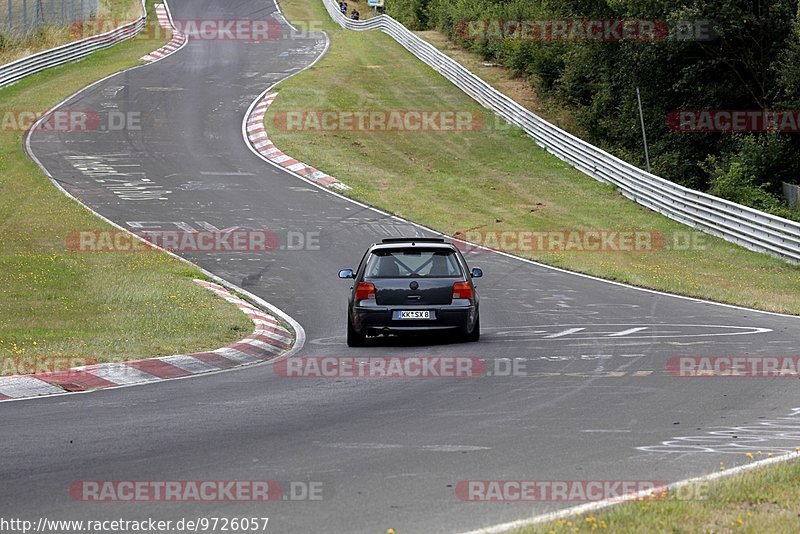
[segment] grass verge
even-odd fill
[[[73,41],[111,30],[127,22],[138,18],[141,13],[141,0],[101,0],[98,11],[93,19],[83,24],[65,25],[61,26],[51,25],[43,26],[22,37],[3,37],[0,41],[0,64],[8,63],[26,56]]]
[[[585,137],[585,131],[580,127],[571,111],[558,103],[555,99],[539,94],[532,83],[528,80],[512,76],[507,68],[493,63],[488,63],[479,56],[451,42],[444,33],[433,30],[414,32],[419,36],[431,44],[440,51],[452,58],[498,90],[521,105],[544,119],[578,137]]]
[[[18,362],[39,358],[67,356],[94,358],[101,362],[152,357],[217,348],[251,333],[253,326],[249,319],[233,306],[192,282],[192,278],[203,277],[199,270],[163,253],[77,253],[67,251],[66,236],[76,230],[110,230],[109,226],[58,191],[23,151],[24,130],[0,130],[0,332],[0,374],[13,374]],[[147,40],[133,40],[96,53],[80,62],[51,69],[0,90],[0,113],[13,116],[21,111],[45,111],[73,93],[100,78],[138,64],[138,58],[162,44]],[[148,6],[150,17],[154,19],[151,2]]]
[[[800,267],[703,235],[627,200],[613,188],[585,176],[543,150],[519,130],[502,125],[467,96],[383,33],[344,31],[332,23],[320,0],[286,0],[281,4],[290,21],[320,21],[332,40],[329,52],[315,67],[286,81],[278,87],[280,94],[264,119],[271,138],[283,151],[336,177],[353,187],[350,196],[457,237],[476,230],[491,232],[600,230],[605,231],[635,231],[664,238],[664,246],[647,251],[607,251],[603,252],[530,250],[510,252],[544,263],[634,285],[772,311],[800,314]],[[379,111],[418,110],[465,111],[484,118],[486,126],[474,131],[423,131],[407,132],[346,129],[331,130],[287,129],[284,113],[301,110]]]
[[[800,503],[800,462],[793,461],[770,466],[697,486],[680,493],[676,492],[663,498],[656,497],[622,504],[597,512],[537,525],[513,531],[517,534],[531,534],[606,530],[617,533],[666,532],[678,533],[705,532],[727,533],[737,532],[789,534],[800,531],[800,518],[798,514]]]

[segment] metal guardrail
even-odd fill
[[[692,190],[644,171],[574,136],[539,117],[503,94],[461,65],[416,35],[390,16],[382,15],[362,21],[352,21],[340,13],[337,0],[322,0],[332,19],[344,28],[352,30],[378,30],[384,32],[475,100],[511,124],[522,128],[537,144],[582,172],[600,181],[615,185],[622,194],[638,203],[686,225],[750,249],[775,255],[793,263],[800,263],[800,223],[769,214],[701,192]]]
[[[0,88],[14,83],[25,77],[42,71],[46,69],[81,59],[96,51],[109,47],[138,35],[146,25],[146,15],[145,0],[141,0],[142,15],[137,19],[113,30],[54,48],[39,52],[4,65],[0,65]]]

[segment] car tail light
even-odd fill
[[[366,282],[360,282],[357,287],[355,297],[356,300],[371,299],[375,299],[376,297],[375,287],[374,284]]]
[[[472,299],[473,293],[472,288],[469,282],[464,281],[462,282],[456,282],[453,286],[453,292],[452,299]]]

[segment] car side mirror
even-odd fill
[[[339,278],[344,279],[350,279],[355,278],[355,275],[352,269],[344,269],[339,271],[338,276]]]
[[[483,272],[482,269],[478,268],[473,268],[471,272],[471,276],[474,278],[479,278],[483,276]]]

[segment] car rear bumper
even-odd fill
[[[474,322],[477,306],[437,306],[421,307],[375,306],[363,307],[355,306],[352,310],[352,323],[355,330],[362,334],[403,333],[465,329]],[[394,311],[414,309],[431,311],[436,319],[393,319]]]

